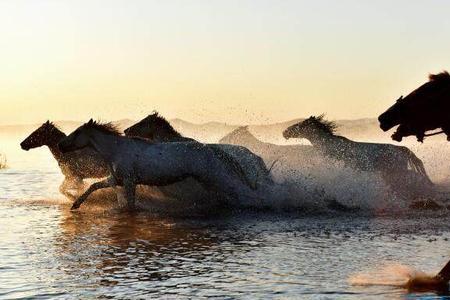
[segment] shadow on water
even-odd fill
[[[148,213],[135,213],[112,211],[100,213],[84,212],[71,212],[66,209],[61,209],[60,233],[55,237],[55,243],[59,268],[63,269],[66,276],[74,278],[82,285],[91,286],[96,289],[95,293],[117,297],[122,294],[127,296],[160,293],[166,288],[179,295],[185,290],[189,294],[195,293],[196,289],[213,289],[207,283],[209,277],[224,276],[218,272],[226,260],[232,259],[234,251],[250,251],[253,245],[239,242],[250,238],[251,233],[231,233],[235,230],[228,228],[226,220],[218,221],[179,220],[158,218]],[[224,243],[231,245],[224,248]]]
[[[419,294],[407,294],[406,289],[396,286],[378,286],[371,272],[365,285],[349,285],[348,278],[378,265],[383,261],[396,262],[419,267],[427,266],[425,271],[432,273],[439,269],[446,258],[450,228],[449,218],[438,216],[375,217],[353,216],[349,214],[313,215],[254,213],[210,217],[182,218],[163,217],[148,212],[130,213],[115,208],[102,210],[89,206],[77,212],[70,212],[68,203],[10,202],[2,204],[0,211],[0,233],[2,237],[2,251],[0,255],[0,298],[40,297],[61,296],[75,298],[85,297],[120,298],[205,298],[214,296],[221,298],[262,298],[282,296],[289,298],[324,298],[333,297],[358,299],[362,297],[386,296],[390,299]],[[15,215],[14,222],[4,217]]]

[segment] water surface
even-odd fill
[[[241,212],[181,218],[153,214],[149,212],[128,213],[115,208],[87,206],[76,212],[69,211],[70,202],[58,193],[58,186],[62,179],[56,165],[44,150],[27,154],[31,161],[13,158],[10,162],[11,168],[0,172],[0,298],[7,299],[31,298],[35,297],[68,299],[89,298],[197,298],[298,299],[381,299],[398,299],[436,295],[432,293],[410,294],[391,278],[407,279],[398,266],[433,273],[437,272],[449,258],[450,219],[446,211],[432,212],[391,212],[380,214],[287,212]],[[352,284],[351,279],[361,274],[368,274],[370,280],[359,285]],[[378,274],[388,266],[390,274]]]

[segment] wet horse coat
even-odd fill
[[[67,188],[74,187],[78,188],[82,183],[84,178],[103,178],[108,176],[109,174],[106,164],[97,153],[90,149],[84,149],[68,153],[63,153],[58,149],[57,144],[67,135],[51,122],[47,121],[34,131],[25,139],[20,144],[22,149],[27,151],[31,149],[43,146],[47,146],[56,160],[65,178],[60,187],[60,192],[68,196],[73,196],[67,192]]]
[[[120,136],[117,130],[109,124],[100,124],[91,120],[76,130],[58,144],[60,149],[63,153],[89,147],[96,151],[107,162],[111,175],[109,179],[94,184],[79,198],[75,202],[72,208],[76,209],[85,201],[89,194],[98,189],[119,185],[124,186],[126,198],[131,209],[135,207],[135,189],[138,184],[157,186],[162,186],[181,181],[187,178],[193,178],[203,184],[207,189],[211,189],[227,195],[236,202],[243,205],[252,203],[258,198],[255,193],[237,173],[232,171],[232,166],[228,166],[222,160],[218,159],[210,149],[199,143],[184,142],[168,143],[151,143],[142,139]]]
[[[236,169],[240,170],[252,186],[256,188],[262,184],[274,184],[270,172],[267,168],[262,158],[255,154],[245,147],[241,146],[225,144],[203,144],[211,149],[220,158],[234,165]],[[179,132],[175,130],[167,120],[155,112],[137,123],[124,130],[124,133],[128,136],[135,136],[144,138],[154,142],[198,142],[194,139],[182,136]]]
[[[348,166],[358,170],[373,172],[380,172],[385,179],[398,178],[407,174],[410,170],[419,176],[424,183],[431,185],[432,183],[427,174],[421,160],[417,158],[413,152],[406,147],[388,144],[357,142],[348,139],[342,136],[335,135],[334,131],[336,127],[334,123],[324,120],[322,116],[316,117],[312,116],[304,121],[293,125],[287,128],[283,133],[285,138],[305,138],[309,140],[313,146],[320,150],[323,154],[344,162]]]

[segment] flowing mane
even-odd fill
[[[241,126],[235,129],[229,133],[219,140],[220,143],[241,144],[242,143],[256,142],[255,141],[259,142],[252,134],[249,130],[249,125],[244,125],[246,126]]]
[[[85,127],[86,125],[86,128],[91,128],[96,129],[106,134],[120,136],[121,134],[120,130],[118,129],[116,125],[111,122],[103,123],[102,123],[98,121],[93,121],[92,118],[89,122],[84,124]]]
[[[62,131],[58,125],[57,125],[53,122],[48,120],[48,121],[44,123],[44,124],[48,126],[56,129],[60,131]]]
[[[450,75],[447,71],[443,71],[443,72],[436,74],[429,74],[429,80],[430,82],[447,81],[447,82],[450,81]]]
[[[176,130],[172,126],[167,119],[162,116],[156,111],[153,112],[153,113],[148,116],[144,119],[147,122],[155,124],[155,126],[159,127],[161,129],[165,129],[167,133],[178,136],[178,137],[182,137],[182,135]]]
[[[311,120],[315,123],[315,125],[327,133],[334,135],[335,132],[338,127],[336,123],[332,121],[325,120],[325,115],[323,114],[316,117],[317,116],[311,116]]]

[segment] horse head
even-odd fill
[[[26,138],[20,143],[21,149],[28,151],[28,150],[46,145],[52,145],[57,143],[65,136],[51,121],[47,121],[34,131]]]
[[[405,100],[402,95],[396,102],[395,104],[390,107],[383,113],[378,117],[378,120],[380,124],[380,128],[384,131],[387,131],[395,126],[400,124],[403,116],[406,112],[407,104],[406,106]]]
[[[394,104],[378,117],[381,130],[386,131],[398,125],[400,125],[396,132],[391,136],[395,141],[401,141],[403,137],[414,135],[422,142],[426,131],[435,129],[440,127],[447,122],[447,116],[449,107],[448,100],[450,89],[450,75],[446,72],[441,73],[429,76],[429,81],[419,87],[405,97],[400,97]]]

